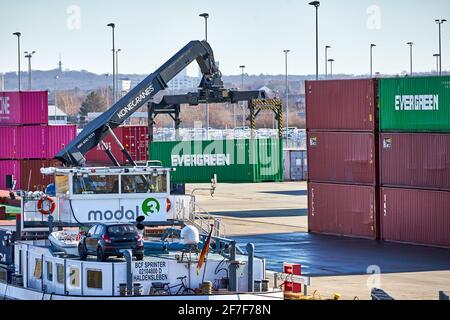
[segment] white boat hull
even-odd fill
[[[78,296],[62,295],[49,293],[45,293],[36,290],[0,283],[0,299],[9,300],[186,300],[188,301],[201,300],[205,301],[209,300],[228,301],[245,300],[249,301],[270,300],[283,300],[283,292],[279,291],[275,292],[259,293],[242,293],[234,294],[212,295],[203,295],[153,296],[132,296],[128,297],[120,296]]]

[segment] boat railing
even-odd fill
[[[201,232],[209,234],[213,225],[214,231],[213,229],[214,236],[219,237],[226,237],[226,227],[223,223],[221,218],[211,215],[211,213],[206,210],[195,204],[195,208],[192,212],[191,216],[190,221],[195,226],[200,229]]]

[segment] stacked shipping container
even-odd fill
[[[40,174],[40,168],[55,164],[51,159],[72,140],[76,137],[76,126],[66,125],[48,126],[48,93],[44,91],[0,92],[0,136],[1,140],[0,149],[0,189],[5,189],[11,186],[11,181],[15,180],[17,189],[37,190],[42,189],[50,182],[49,178]]]
[[[421,78],[400,78],[380,80],[380,127],[382,132],[380,136],[380,164],[381,196],[381,237],[385,240],[437,246],[450,247],[450,77],[423,77]]]
[[[306,81],[306,120],[308,135],[308,194],[309,232],[369,238],[374,239],[378,237],[378,167],[377,163],[378,151],[378,138],[377,81],[370,79],[354,80]]]
[[[148,126],[122,126],[114,129],[114,132],[117,137],[124,147],[135,161],[148,161]],[[96,148],[89,151],[85,155],[87,163],[98,165],[111,165],[111,161],[105,151],[103,146],[100,143]],[[128,160],[121,151],[118,145],[114,140],[112,136],[110,134],[103,140],[108,148],[116,158],[120,165],[128,165],[129,161]]]

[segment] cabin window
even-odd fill
[[[100,270],[87,270],[87,287],[89,288],[98,289],[102,289],[102,271]]]
[[[121,192],[124,193],[167,193],[167,185],[166,174],[161,174],[156,176],[150,175],[122,175],[121,180]]]
[[[84,176],[73,176],[73,194],[117,194],[119,191],[119,177],[116,175],[88,175]]]
[[[35,260],[34,277],[37,279],[41,279],[42,275],[42,260],[37,258]]]
[[[7,281],[7,271],[3,269],[0,269],[0,282],[6,283]]]
[[[47,280],[49,281],[53,281],[53,263],[50,261],[46,261],[47,276]]]
[[[71,287],[75,288],[79,288],[80,286],[80,269],[77,267],[70,267],[69,272],[70,277],[69,279]]]
[[[57,277],[57,283],[61,284],[64,283],[64,265],[62,264],[57,263],[56,265]]]
[[[59,194],[68,194],[69,190],[69,177],[67,176],[56,176],[55,179],[56,193]]]

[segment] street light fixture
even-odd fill
[[[372,78],[373,74],[373,48],[377,46],[375,44],[371,44],[370,47],[370,78]]]
[[[320,6],[320,1],[313,1],[308,4],[316,8],[316,80],[319,80],[319,37],[319,33],[318,10]]]
[[[244,65],[240,65],[239,68],[241,68],[241,90],[245,89],[244,88],[244,80],[245,70],[246,66]],[[245,106],[243,101],[241,102],[242,110],[242,126],[244,129],[245,125]]]
[[[328,61],[330,64],[330,79],[333,79],[333,63],[336,61],[333,59],[328,59]]]
[[[410,46],[410,76],[414,75],[413,74],[413,47],[414,43],[413,42],[409,42],[406,44]]]
[[[117,102],[116,101],[116,72],[115,68],[116,64],[115,61],[115,25],[114,23],[111,23],[107,24],[107,27],[111,27],[112,31],[112,45],[113,63],[113,73],[112,77],[113,83],[113,88],[112,92],[113,96],[113,103]]]
[[[31,52],[25,51],[24,53],[26,58],[28,59],[28,90],[32,91],[32,72],[31,61],[32,57],[36,52],[37,51],[33,51]]]
[[[205,40],[207,43],[208,39],[208,30],[207,21],[209,17],[209,14],[207,13],[203,13],[199,15],[199,16],[204,18],[205,22]]]
[[[442,20],[437,19],[434,21],[438,24],[439,28],[439,74],[441,77],[442,73],[442,38],[441,27],[443,23],[447,22],[447,20],[445,19],[440,19]]]
[[[325,47],[325,79],[328,79],[328,68],[327,70],[328,62],[328,50],[332,47],[328,45],[326,46]]]
[[[285,88],[286,112],[286,140],[288,146],[289,138],[289,91],[288,72],[288,53],[291,51],[286,49],[287,50],[283,50],[283,51],[285,55]]]
[[[21,89],[21,68],[20,51],[20,40],[21,34],[20,32],[16,32],[12,34],[16,36],[17,36],[18,40],[18,91],[22,90]]]

